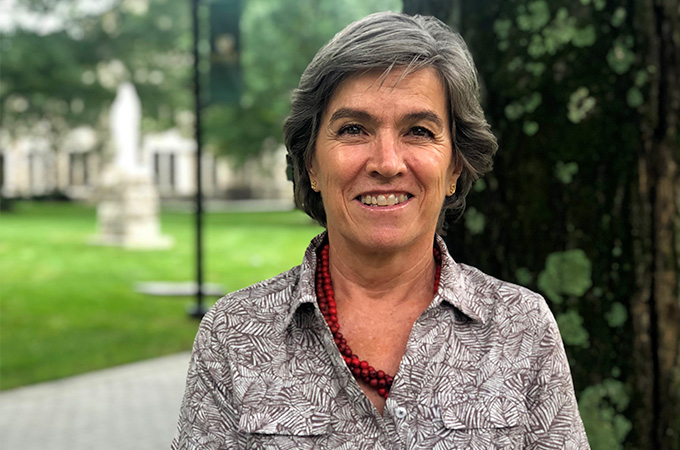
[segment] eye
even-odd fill
[[[360,135],[363,131],[363,130],[360,125],[354,124],[349,124],[341,127],[338,131],[338,135]]]
[[[409,134],[416,137],[429,138],[433,138],[434,134],[429,130],[428,129],[421,126],[414,126],[416,127],[412,127],[409,131]]]

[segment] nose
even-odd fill
[[[380,133],[374,142],[370,157],[366,165],[366,170],[372,175],[387,178],[392,178],[403,174],[406,168],[399,145],[399,139],[391,133]]]

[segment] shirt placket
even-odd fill
[[[357,449],[368,448],[382,450],[389,450],[393,448],[390,442],[385,440],[386,432],[383,420],[363,392],[347,367],[336,346],[331,332],[327,326],[319,309],[315,304],[312,321],[312,325],[330,359],[332,365],[341,386],[345,386],[343,390],[350,399],[349,404],[354,406],[352,414],[356,419],[357,426],[364,434],[360,436],[353,436],[357,441]],[[352,441],[352,437],[348,436],[348,441]]]
[[[439,306],[433,304],[433,308],[428,308],[415,323],[407,343],[406,349],[384,410],[383,419],[387,434],[394,437],[389,448],[400,449],[410,449],[416,446],[416,433],[418,425],[418,403],[424,401],[429,405],[433,399],[421,399],[421,392],[424,384],[428,382],[429,375],[428,370],[432,352],[438,350],[442,343],[441,339],[436,339],[444,333],[438,333],[436,329],[445,326],[446,320],[441,316],[442,312]],[[435,331],[435,340],[428,344],[427,351],[423,352],[423,343],[421,337]]]

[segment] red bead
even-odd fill
[[[376,388],[378,385],[378,380],[376,379],[372,379],[369,381],[369,385],[374,388]]]
[[[386,382],[385,379],[377,379],[377,385],[382,388],[384,388],[386,386]]]
[[[382,388],[378,389],[379,396],[380,395],[384,397],[386,397],[387,392],[386,389]]]
[[[353,368],[352,371],[353,375],[358,378],[361,374],[361,370],[357,368]]]
[[[369,378],[374,379],[378,378],[377,377],[377,372],[374,370],[370,370],[373,368],[369,368]]]
[[[360,366],[360,362],[357,356],[352,356],[351,365],[356,368],[357,368]]]
[[[361,369],[368,369],[369,367],[369,366],[368,362],[364,361],[361,361],[360,364]]]
[[[385,377],[385,372],[381,370],[378,370],[377,373],[377,377],[380,379],[384,379]]]
[[[362,378],[367,379],[368,377],[368,369],[363,369],[362,368],[361,373]]]

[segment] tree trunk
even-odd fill
[[[650,407],[652,426],[638,430],[638,446],[665,449],[680,449],[680,260],[678,223],[680,218],[678,177],[679,141],[677,131],[680,105],[680,13],[675,0],[643,0],[643,27],[646,43],[646,66],[653,68],[645,120],[642,124],[643,150],[639,159],[639,175],[640,213],[650,219],[639,219],[641,247],[646,247],[638,257],[638,290],[633,307],[636,334],[637,384],[644,408]],[[651,356],[651,374],[649,360]]]

